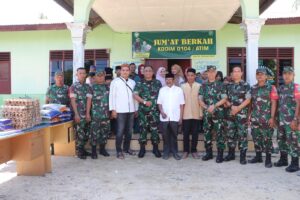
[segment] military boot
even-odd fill
[[[223,149],[218,148],[217,158],[216,159],[216,163],[222,163],[224,159],[223,158]]]
[[[91,158],[93,159],[97,159],[98,158],[97,154],[96,145],[94,146],[92,146],[92,151]]]
[[[161,157],[161,153],[158,148],[158,144],[153,144],[153,155],[154,153],[155,157],[160,158]]]
[[[240,153],[240,164],[244,165],[247,164],[246,155],[246,151],[248,150],[245,149],[243,150],[241,150]]]
[[[101,144],[100,147],[99,154],[105,156],[105,157],[109,157],[111,155],[106,151],[105,146],[105,144]]]
[[[235,148],[229,147],[228,154],[224,159],[224,161],[228,161],[235,160]]]
[[[213,157],[212,147],[210,147],[206,149],[206,156],[205,154],[202,158],[203,161],[207,161],[214,158]]]
[[[86,155],[83,149],[82,148],[78,148],[77,154],[78,158],[82,159],[86,159]]]
[[[143,158],[146,152],[145,148],[145,144],[140,144],[140,150],[138,156],[139,158]]]
[[[267,152],[266,154],[265,167],[267,168],[271,168],[272,166],[271,157],[271,153]]]
[[[288,172],[295,172],[299,170],[299,157],[292,157],[291,164],[285,169],[287,173]]]
[[[263,162],[262,157],[262,152],[256,152],[256,156],[250,160],[248,160],[248,163],[254,164],[255,163],[262,163]]]
[[[274,164],[275,168],[276,167],[288,166],[288,160],[287,153],[282,151],[280,153],[280,159],[276,162]]]

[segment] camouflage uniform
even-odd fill
[[[77,106],[78,113],[80,117],[80,121],[78,124],[74,123],[74,130],[76,134],[76,146],[77,150],[83,149],[85,145],[89,138],[89,133],[88,122],[87,124],[85,117],[86,119],[87,98],[92,98],[92,90],[90,86],[88,84],[84,83],[82,84],[78,82],[75,83],[74,82],[70,88],[70,96],[71,98],[75,98]]]
[[[222,126],[225,134],[226,132],[227,134],[228,128],[228,119],[230,115],[230,111],[231,111],[230,107],[224,107],[224,113],[223,124]],[[227,93],[227,88],[229,83],[223,83],[224,87],[224,89]],[[226,134],[225,135],[225,140],[226,138]]]
[[[240,142],[239,143],[239,149],[242,150],[247,150],[248,146],[247,134],[248,128],[248,106],[244,108],[234,116],[229,114],[227,122],[227,131],[228,147],[231,148],[235,148],[236,146],[236,141]],[[232,105],[233,106],[238,106],[247,99],[251,99],[250,89],[250,85],[246,82],[242,80],[238,83],[236,83],[232,82],[228,84],[227,90],[228,100]]]
[[[278,100],[277,92],[275,87],[268,83],[261,87],[257,84],[252,87],[251,90],[251,131],[255,147],[255,152],[260,152],[264,151],[266,153],[271,153],[272,149],[272,137],[274,129],[269,126],[269,121],[271,118],[271,114],[272,100]]]
[[[218,148],[224,150],[225,148],[225,140],[224,133],[222,129],[224,114],[224,110],[223,106],[219,106],[221,107],[216,108],[213,114],[207,113],[209,112],[205,109],[204,108],[203,117],[203,127],[205,144],[205,148],[207,149],[211,149],[212,147],[212,130],[214,129],[217,135],[216,139]],[[224,98],[228,97],[227,96],[223,83],[218,81],[214,81],[216,82],[207,82],[203,84],[199,91],[200,98],[208,107],[215,104]]]
[[[54,85],[51,85],[47,90],[46,95],[48,98],[49,99],[49,103],[62,104],[68,106],[69,106],[70,100],[68,96],[68,89],[69,89],[67,85],[63,85],[62,87],[58,87],[55,83]]]
[[[138,112],[140,128],[140,137],[139,141],[142,145],[147,143],[147,133],[151,132],[151,136],[152,144],[158,144],[160,140],[158,133],[159,112],[158,107],[156,102],[157,100],[159,91],[162,86],[159,80],[154,79],[150,81],[147,81],[143,79],[139,82],[137,82],[137,84],[134,90],[135,94],[139,95],[140,97],[146,101],[149,101],[153,104],[149,107],[144,106],[146,105],[140,104]]]
[[[91,124],[91,146],[95,146],[98,144],[103,145],[107,143],[107,138],[109,137],[110,129],[110,121],[109,100],[109,86],[105,84],[94,84],[92,87],[92,104],[91,115],[92,119]]]
[[[291,123],[294,117],[296,106],[296,99],[300,99],[299,91],[300,89],[299,85],[292,83],[288,84],[285,84],[280,86],[278,90],[279,98],[279,111],[278,109],[279,117],[279,121],[278,136],[277,138],[280,151],[284,152],[288,152],[292,157],[299,157],[298,144],[299,131],[293,131],[290,126]],[[295,93],[299,93],[296,96]]]

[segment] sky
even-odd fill
[[[0,25],[30,24],[57,23],[69,22],[73,21],[73,16],[60,6],[56,2],[52,0],[0,0]],[[270,18],[293,17],[300,17],[300,0],[276,0],[274,4],[261,15],[262,18]]]
[[[73,21],[72,15],[68,13],[65,9],[58,5],[55,1],[51,0],[0,0],[0,25],[24,24],[52,23],[69,22]],[[47,19],[40,19],[41,15],[46,16]]]
[[[262,13],[260,17],[263,18],[276,18],[295,17],[300,17],[300,0],[277,0],[263,13]]]

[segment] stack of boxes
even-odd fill
[[[38,100],[36,99],[23,99],[19,98],[21,99],[9,99],[5,100],[4,106],[2,108],[2,117],[4,118],[11,119],[12,121],[13,127],[16,129],[23,129],[30,128],[41,123],[40,109],[40,105]]]

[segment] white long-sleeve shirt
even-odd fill
[[[128,79],[127,81],[123,78],[122,77],[118,77],[112,81],[110,86],[109,101],[109,108],[110,110],[114,110],[118,113],[131,113],[137,111],[138,107],[138,105],[133,96],[133,92],[135,85],[135,81],[131,80],[133,79]],[[127,87],[129,86],[132,90],[131,90]]]
[[[171,87],[165,86],[160,89],[158,97],[157,104],[161,104],[164,112],[167,116],[167,118],[163,119],[162,115],[160,113],[160,121],[164,122],[165,121],[173,121],[178,122],[180,119],[180,106],[185,104],[184,94],[181,88],[174,85]]]

